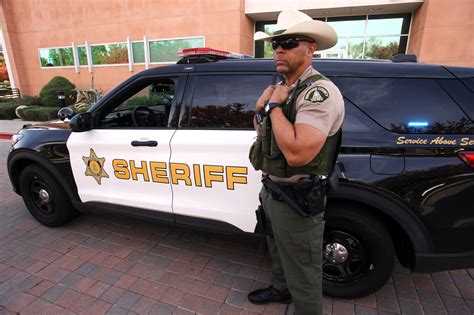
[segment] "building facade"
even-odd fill
[[[174,63],[178,58],[175,51],[183,48],[198,47],[208,47],[262,57],[271,56],[271,49],[263,43],[254,43],[253,33],[258,30],[273,32],[278,14],[282,10],[290,8],[301,10],[314,18],[326,21],[334,27],[339,37],[337,45],[330,50],[317,52],[316,57],[333,58],[386,58],[399,53],[416,54],[421,62],[474,67],[474,1],[470,0],[251,0],[106,0],[102,1],[84,0],[1,0],[0,5],[0,40],[12,87],[19,88],[22,95],[37,95],[43,86],[53,77],[58,75],[66,77],[80,89],[99,88],[106,92],[131,75],[147,68]]]

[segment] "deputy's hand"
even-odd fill
[[[285,85],[277,85],[274,90],[269,100],[270,103],[277,103],[282,104],[286,102],[289,96],[291,89],[289,86]]]
[[[275,89],[275,85],[269,85],[263,92],[259,98],[256,103],[256,110],[257,112],[261,112],[265,110],[264,109],[265,102],[269,100],[273,93]]]

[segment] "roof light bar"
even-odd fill
[[[220,56],[228,58],[241,59],[246,59],[255,58],[252,56],[238,53],[220,50],[206,47],[203,47],[199,48],[189,48],[181,49],[177,51],[177,55],[180,57],[186,57],[196,55],[213,55]]]

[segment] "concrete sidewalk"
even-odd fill
[[[25,121],[18,119],[14,119],[16,120],[0,120],[0,139],[4,139],[9,140],[13,134],[14,134],[19,130],[26,124],[35,124],[40,123],[42,122],[32,121]]]

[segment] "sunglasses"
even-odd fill
[[[278,40],[273,40],[271,43],[273,50],[275,50],[280,46],[284,49],[292,49],[298,47],[300,42],[304,41],[305,42],[313,42],[309,40],[308,39],[295,37],[291,37],[291,38],[282,39]]]

